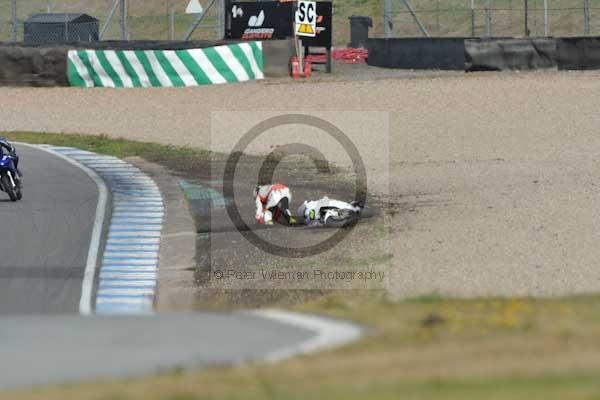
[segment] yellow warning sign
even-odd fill
[[[307,0],[299,0],[297,8],[295,17],[296,31],[296,36],[303,36],[316,37],[316,22],[317,18],[316,9],[316,2]]]
[[[312,35],[310,36],[315,35],[315,32],[311,24],[301,24],[298,26],[297,33],[299,34]]]

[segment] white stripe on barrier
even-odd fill
[[[215,47],[215,51],[220,55],[223,60],[233,72],[239,81],[247,81],[250,79],[248,75],[243,67],[234,55],[231,50],[228,46],[219,46]]]
[[[169,50],[171,51],[164,51],[163,53],[174,69],[177,73],[180,79],[184,82],[185,86],[197,86],[197,83],[190,72],[177,55],[175,51]]]
[[[96,51],[92,50],[85,50],[93,69],[95,70],[100,79],[104,87],[110,87],[114,88],[116,85],[106,72],[102,66],[97,56]]]
[[[227,83],[226,79],[217,71],[211,62],[207,57],[202,49],[193,49],[188,51],[189,54],[204,72],[210,81],[214,84],[222,84]]]
[[[121,62],[117,56],[115,51],[105,51],[105,55],[107,59],[123,83],[124,87],[133,87],[133,83],[129,75],[126,71],[124,67]]]
[[[155,54],[153,50],[148,50],[144,52],[148,59],[157,78],[163,87],[172,87],[173,85],[171,81],[166,73],[163,69]]]
[[[152,85],[148,76],[143,67],[141,63],[138,59],[134,51],[124,51],[123,54],[134,70],[139,80],[142,87],[151,87]]]
[[[68,56],[76,70],[78,74],[82,79],[87,87],[93,87],[94,84],[85,66],[82,61],[79,57],[77,51],[73,50],[74,51],[69,51]]]
[[[255,76],[255,79],[260,79],[264,78],[264,74],[258,66],[256,61],[251,47],[249,43],[240,43],[239,46],[242,50],[246,56],[250,64],[252,70]]]

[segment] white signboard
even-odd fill
[[[203,8],[199,0],[190,0],[190,1],[185,11],[187,15],[188,14],[199,14],[203,13]]]
[[[316,1],[309,1],[299,0],[298,3],[298,7],[295,20],[296,24],[296,35],[301,36],[316,37],[316,26],[317,20],[316,5]]]

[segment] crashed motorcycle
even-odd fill
[[[1,154],[0,157],[0,190],[8,194],[11,201],[21,200],[22,196],[21,186],[17,183],[18,177],[13,158],[13,156],[5,154]]]
[[[297,210],[297,215],[300,220],[304,220],[305,224],[310,227],[343,227],[361,218],[364,212],[364,206],[356,202],[348,203],[343,201],[331,199],[324,197],[322,199],[305,201]]]

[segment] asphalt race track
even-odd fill
[[[194,314],[153,317],[89,317],[67,316],[39,317],[0,317],[0,388],[9,388],[93,379],[118,378],[161,372],[180,367],[197,367],[231,364],[268,357],[270,352],[311,338],[315,332],[248,315],[238,314]]]
[[[298,354],[306,353],[356,340],[361,335],[361,328],[348,323],[323,318],[270,310],[241,313],[203,313],[164,315],[96,316],[80,315],[80,301],[86,263],[91,244],[98,205],[99,192],[97,183],[83,170],[57,155],[27,146],[17,146],[24,175],[24,199],[13,204],[6,195],[0,201],[2,228],[0,235],[0,372],[0,389],[89,380],[119,378],[166,371],[170,369],[236,364],[254,360],[275,361]]]
[[[0,192],[0,315],[64,313],[74,313],[78,312],[84,270],[87,258],[98,198],[97,186],[81,169],[43,151],[28,147],[16,146],[21,158],[21,168],[24,175],[24,199],[13,204],[5,193]]]

